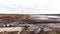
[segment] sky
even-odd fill
[[[3,14],[60,14],[60,0],[0,0],[0,13]]]

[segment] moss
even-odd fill
[[[59,29],[57,32],[56,30],[56,34],[60,34],[60,33]]]

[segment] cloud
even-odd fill
[[[11,14],[27,14],[25,13],[30,14],[60,14],[60,3],[59,5],[60,1],[60,0],[0,0],[0,13]]]

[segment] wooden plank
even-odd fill
[[[21,32],[22,31],[24,27],[2,27],[1,29],[0,27],[0,32],[4,32],[4,31],[8,32],[15,31],[20,31]]]

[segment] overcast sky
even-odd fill
[[[60,0],[0,0],[0,13],[11,14],[27,14],[25,13],[30,14],[60,14]]]

